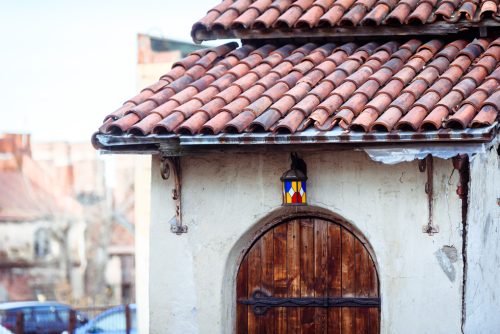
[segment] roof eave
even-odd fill
[[[499,131],[499,124],[497,122],[490,126],[482,128],[470,128],[463,130],[442,129],[437,131],[417,132],[406,132],[402,131],[385,133],[373,133],[347,132],[338,128],[328,131],[320,131],[312,129],[292,134],[257,133],[181,136],[173,134],[169,135],[151,135],[142,137],[130,135],[113,135],[96,133],[93,137],[93,145],[104,153],[133,154],[164,154],[172,156],[177,156],[195,154],[199,152],[228,150],[239,151],[256,150],[266,149],[302,146],[309,146],[321,144],[343,149],[382,146],[394,149],[394,145],[401,147],[418,143],[419,145],[434,146],[445,144],[465,145],[470,144],[478,144],[490,142],[496,137]]]
[[[378,37],[388,37],[393,38],[398,36],[403,37],[413,36],[417,37],[430,36],[438,36],[442,38],[445,35],[457,36],[459,34],[470,33],[475,36],[484,37],[499,35],[500,29],[500,23],[492,19],[485,19],[479,22],[460,21],[455,23],[439,22],[422,25],[389,26],[385,25],[375,26],[336,27],[314,28],[280,28],[258,29],[246,29],[242,30],[234,29],[226,29],[208,30],[196,29],[191,32],[194,43],[200,43],[204,41],[222,39],[240,39],[244,40],[267,39],[312,38],[323,38],[327,37],[331,40],[360,39]]]

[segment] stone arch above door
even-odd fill
[[[306,332],[337,333],[380,333],[380,312],[379,285],[376,267],[371,255],[359,238],[345,226],[325,219],[305,216],[291,218],[271,227],[259,236],[245,254],[238,270],[236,293],[237,302],[236,325],[237,333],[295,333]]]

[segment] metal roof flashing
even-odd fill
[[[464,130],[443,129],[436,131],[428,131],[420,133],[400,131],[389,133],[378,132],[366,133],[345,131],[337,127],[329,131],[322,131],[312,128],[293,134],[255,133],[205,135],[179,135],[175,134],[163,135],[134,136],[129,134],[123,135],[117,135],[97,133],[93,135],[92,140],[94,147],[104,153],[123,154],[160,154],[170,156],[182,156],[206,153],[211,151],[226,152],[252,152],[278,150],[301,147],[316,149],[328,147],[332,149],[362,149],[375,155],[384,155],[380,152],[402,152],[406,150],[422,152],[450,152],[454,155],[473,153],[498,141],[499,123],[496,122],[490,126],[482,128],[468,128]]]

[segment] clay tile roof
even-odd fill
[[[305,31],[310,34],[312,30],[321,31],[320,34],[324,34],[324,28],[347,27],[364,27],[374,35],[383,34],[383,30],[374,28],[378,26],[384,26],[390,29],[400,26],[404,26],[416,28],[415,33],[422,32],[429,27],[439,29],[443,32],[447,29],[456,33],[456,29],[453,25],[459,23],[465,26],[472,26],[478,23],[491,22],[496,26],[500,20],[500,13],[498,1],[494,0],[278,0],[274,1],[268,0],[251,1],[247,0],[224,0],[207,12],[206,16],[195,23],[192,28],[192,36],[195,41],[199,41],[224,37],[255,38],[260,33],[269,37],[269,33],[277,33],[287,37]],[[336,35],[341,34],[343,30],[335,30]]]
[[[9,168],[9,169],[0,168],[0,208],[0,221],[16,222],[19,221],[31,221],[45,219],[53,220],[56,217],[69,216],[76,218],[81,216],[81,206],[75,201],[67,196],[55,196],[52,189],[48,189],[41,182],[37,183],[33,180],[34,176],[38,180],[43,179],[46,175],[40,170],[29,168],[29,172]]]
[[[26,180],[20,172],[14,171],[0,171],[0,181],[2,185],[0,192],[0,221],[31,221],[39,219],[43,219],[51,216],[55,210],[56,205],[50,201],[52,200],[49,193],[45,192],[37,186]]]
[[[160,80],[169,82],[153,94],[139,95],[106,117],[97,134],[118,136],[131,135],[135,138],[159,135],[176,137],[230,134],[295,134],[307,131],[328,131],[339,128],[344,134],[366,134],[410,132],[417,136],[425,136],[426,132],[438,131],[440,136],[449,131],[495,126],[498,122],[500,106],[500,38],[445,41],[437,39],[361,43],[276,45],[271,43],[260,46],[245,45],[239,48],[233,43],[205,50],[203,54],[193,53],[174,65]]]

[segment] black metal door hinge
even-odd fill
[[[238,303],[251,306],[255,315],[264,315],[270,307],[321,307],[325,308],[338,307],[380,307],[380,298],[362,297],[299,297],[295,298],[283,297],[274,297],[260,290],[257,290],[252,293],[252,298],[248,299],[242,299],[238,300]]]

